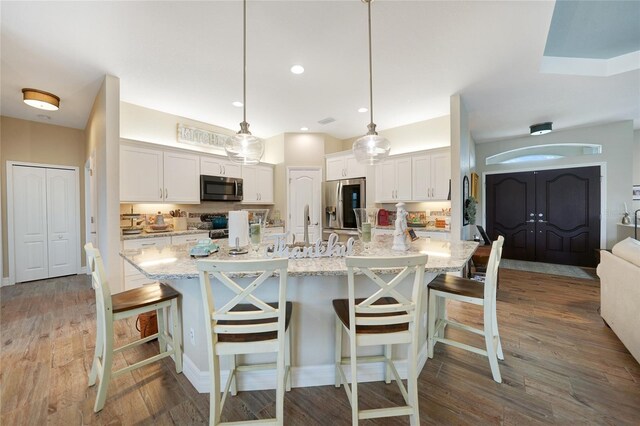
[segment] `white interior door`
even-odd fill
[[[48,278],[48,255],[47,248],[48,244],[47,219],[46,169],[34,167],[13,166],[13,193],[14,227],[16,282],[22,282]]]
[[[289,195],[288,211],[289,213],[289,231],[294,235],[296,241],[303,241],[305,219],[304,214],[305,205],[309,205],[309,241],[313,242],[321,237],[320,227],[321,201],[321,181],[322,177],[320,168],[311,168],[307,169],[288,169]]]
[[[49,277],[54,277],[73,274],[77,273],[76,230],[78,218],[76,208],[76,174],[75,170],[51,169],[46,169],[47,197],[48,261]]]

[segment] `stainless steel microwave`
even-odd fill
[[[243,180],[239,178],[231,178],[216,176],[200,175],[200,197],[201,201],[242,201],[243,197]]]

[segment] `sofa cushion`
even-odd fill
[[[612,251],[613,254],[635,265],[640,266],[640,241],[634,239],[629,237],[624,240],[620,242],[613,246]]]

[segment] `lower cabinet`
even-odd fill
[[[418,231],[417,228],[410,228],[415,230],[416,235],[420,238],[430,238],[435,240],[439,240],[448,241],[451,239],[450,232],[430,231]],[[375,235],[393,235],[394,230],[389,228],[385,229],[379,229],[379,228],[375,230]]]

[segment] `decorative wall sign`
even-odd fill
[[[219,150],[224,150],[225,141],[229,137],[227,135],[216,133],[206,130],[186,126],[182,124],[178,123],[177,128],[177,142],[189,144],[205,148]]]
[[[476,200],[478,199],[479,187],[479,175],[472,171],[471,176],[471,196],[475,198]]]
[[[465,210],[466,204],[466,200],[468,199],[469,195],[469,180],[467,176],[465,175],[463,179],[462,197],[463,211],[463,226],[469,224],[468,216],[467,215]]]
[[[267,250],[267,257],[271,258],[276,257],[285,257],[293,259],[329,257],[345,257],[353,254],[354,238],[349,238],[345,245],[338,242],[339,236],[333,232],[328,239],[327,245],[323,246],[321,239],[318,239],[315,244],[305,247],[288,247],[284,237],[278,237],[277,241],[274,246],[272,251]]]

